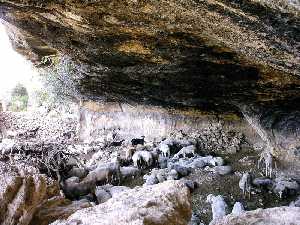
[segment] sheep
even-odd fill
[[[142,161],[144,162],[145,166],[149,167],[152,166],[153,162],[153,157],[151,153],[152,152],[145,151],[141,151],[139,152],[142,157]]]
[[[207,202],[211,204],[211,206],[213,217],[213,221],[223,218],[226,215],[227,205],[222,196],[221,195],[215,196],[211,194],[210,193],[207,197],[206,203]]]
[[[112,158],[112,162],[107,164],[109,168],[112,172],[112,178],[114,181],[118,181],[118,184],[120,184],[122,176],[121,174],[120,167],[121,169],[120,162],[120,157],[118,154],[113,160]]]
[[[257,186],[258,187],[269,187],[273,185],[273,181],[272,180],[268,178],[263,178],[264,177],[260,178],[256,178],[252,181],[253,185]]]
[[[207,162],[206,164],[201,158],[197,158],[194,160],[189,165],[189,167],[196,169],[197,168],[205,168],[203,167],[207,166]]]
[[[135,146],[139,144],[144,145],[145,141],[145,139],[144,141],[145,136],[141,136],[140,140],[139,138],[132,139],[131,142],[132,146]]]
[[[243,174],[242,177],[239,182],[239,186],[242,191],[242,192],[245,197],[246,193],[248,193],[250,199],[251,195],[251,183],[252,179],[251,178],[251,174],[248,172],[247,172]]]
[[[173,169],[168,173],[167,180],[178,180],[179,179],[179,175],[177,171],[174,169]]]
[[[99,167],[94,170],[90,171],[88,175],[82,180],[85,182],[103,183],[109,183],[113,175],[112,173],[114,173],[109,169],[111,168],[105,167]]]
[[[90,194],[90,193],[94,193],[95,189],[95,184],[94,182],[86,181],[79,182],[79,179],[77,178],[72,177],[64,181],[59,182],[64,193],[67,198],[72,199],[79,199],[80,196],[84,196]]]
[[[171,166],[171,169],[173,169],[177,172],[180,177],[184,177],[189,175],[192,171],[191,168],[183,166],[178,164],[173,164],[175,165]]]
[[[121,176],[119,157],[116,157],[112,162],[104,164],[99,166],[95,169],[90,172],[84,180],[92,182],[93,181],[97,183],[108,183],[114,181],[118,181],[119,184],[121,182],[122,174]]]
[[[190,146],[184,147],[178,152],[178,153],[174,155],[174,158],[180,158],[182,155],[184,158],[188,155],[193,155],[194,157],[196,148],[194,145],[188,145]]]
[[[259,160],[258,163],[258,169],[260,169],[260,166],[263,162],[265,165],[265,174],[266,176],[271,178],[273,173],[273,163],[276,169],[277,166],[276,163],[273,159],[273,155],[269,152],[263,152],[263,154],[262,152]]]
[[[127,148],[125,151],[125,158],[129,163],[132,159],[133,155],[135,151],[135,148]]]
[[[85,177],[86,177],[86,176],[88,173],[88,171],[84,168],[73,167],[69,172],[68,170],[68,177],[77,177],[81,179]]]
[[[141,172],[138,168],[134,167],[130,166],[132,167],[121,167],[121,173],[123,178],[133,178],[139,176]]]
[[[274,193],[279,195],[280,198],[284,197],[283,196],[283,194],[287,194],[286,195],[293,193],[293,192],[296,193],[298,192],[300,188],[299,184],[295,181],[291,179],[283,177],[280,177],[276,178],[274,183],[273,186],[273,191]]]
[[[161,151],[163,156],[169,158],[171,154],[170,148],[169,145],[162,143],[159,145],[159,150]]]
[[[163,169],[168,167],[168,158],[166,157],[164,157],[160,155],[159,154],[158,163],[159,168]]]
[[[160,152],[158,148],[154,148],[151,152],[153,160],[153,164],[156,166],[160,165],[159,164],[159,162]]]
[[[135,167],[140,168],[142,167],[142,160],[143,160],[141,155],[140,152],[135,152],[132,157],[133,162]]]

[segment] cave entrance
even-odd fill
[[[41,89],[41,85],[37,78],[37,72],[29,62],[15,51],[14,50],[11,44],[7,33],[3,24],[0,23],[0,63],[1,67],[0,72],[0,111],[26,111],[32,106],[36,104],[32,97],[37,90]]]

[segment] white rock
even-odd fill
[[[155,225],[187,225],[191,217],[191,212],[190,193],[187,187],[180,181],[167,181],[157,185],[141,187],[126,191],[102,204],[89,208],[77,211],[67,219],[54,222],[52,225],[68,225],[73,224],[76,220],[76,224],[89,225],[144,225],[148,224]]]
[[[241,204],[243,203],[237,202],[234,204],[234,206],[232,210],[232,214],[235,215],[239,215],[245,211],[244,206]]]

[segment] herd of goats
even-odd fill
[[[202,169],[224,176],[232,173],[233,169],[230,165],[226,165],[225,160],[221,157],[209,155],[202,156],[198,153],[197,140],[184,135],[179,136],[170,137],[156,143],[152,142],[145,143],[144,137],[131,140],[131,144],[120,142],[112,142],[111,146],[120,146],[122,151],[118,151],[110,161],[105,163],[97,161],[97,153],[95,153],[84,167],[78,167],[75,159],[73,167],[68,173],[68,178],[60,182],[63,190],[66,196],[72,199],[78,199],[88,196],[89,200],[101,203],[106,201],[117,193],[129,189],[125,186],[119,186],[124,180],[133,179],[143,174],[144,185],[152,185],[163,182],[167,180],[177,180],[182,179],[192,192],[199,185],[194,181],[186,178],[195,170]],[[297,194],[300,188],[299,184],[295,181],[289,178],[282,176],[276,176],[275,170],[276,164],[273,155],[268,151],[263,151],[258,162],[258,167],[263,170],[265,177],[254,178],[252,172],[246,172],[242,174],[239,182],[239,187],[245,198],[251,198],[251,194],[255,188],[264,188],[270,190],[281,198]],[[211,194],[207,196],[207,202],[211,204],[213,220],[218,219],[226,215],[228,207],[224,199],[221,195],[215,196]],[[244,210],[243,204],[237,201],[233,208],[232,213],[237,214]],[[299,200],[291,204],[300,204]]]
[[[197,140],[186,135],[182,134],[175,136],[171,136],[158,142],[145,142],[144,137],[133,139],[129,142],[119,141],[112,141],[108,147],[116,147],[121,151],[116,151],[108,162],[104,162],[98,157],[106,150],[94,152],[87,163],[83,163],[72,153],[78,150],[70,145],[68,149],[68,155],[63,151],[56,151],[51,155],[47,154],[48,161],[44,164],[52,168],[46,168],[55,172],[65,196],[72,200],[85,199],[98,204],[105,202],[116,194],[130,188],[125,186],[120,186],[123,181],[134,179],[143,175],[144,185],[152,185],[163,182],[167,180],[177,180],[182,179],[192,192],[199,185],[194,181],[186,178],[196,170],[202,169],[224,176],[233,172],[232,166],[226,164],[225,160],[221,157],[209,155],[203,156],[199,155]],[[295,195],[299,192],[300,186],[295,180],[282,176],[277,176],[275,171],[276,165],[274,158],[270,151],[264,151],[261,156],[258,162],[258,167],[263,168],[265,177],[254,178],[252,172],[246,172],[242,174],[239,182],[239,187],[245,198],[251,198],[251,194],[255,188],[264,188],[276,194],[282,199],[286,196]],[[218,219],[226,215],[228,207],[223,197],[220,195],[215,196],[211,194],[207,196],[207,202],[211,204],[213,220]],[[244,209],[243,204],[237,201],[233,208],[232,213],[237,214],[241,213]],[[6,141],[2,140],[0,147],[2,153],[10,151],[5,151],[8,147]],[[63,160],[69,169],[63,172],[58,169]],[[300,205],[300,199],[290,204]],[[200,223],[191,223],[191,225]]]

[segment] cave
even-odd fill
[[[299,0],[114,0],[44,0],[0,0],[0,202],[0,225],[113,225],[117,224],[176,225],[300,224],[300,16],[300,4]]]

